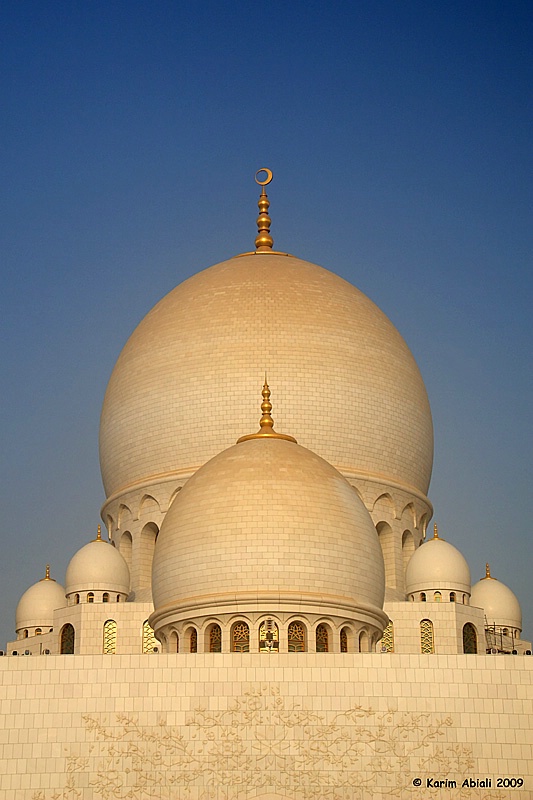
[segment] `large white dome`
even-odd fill
[[[348,476],[360,475],[426,493],[432,468],[433,443],[431,415],[425,388],[414,358],[396,328],[371,300],[350,284],[326,269],[288,255],[265,252],[231,258],[191,277],[164,297],[136,328],[121,353],[109,382],[102,411],[100,437],[101,468],[107,497],[120,495],[127,490],[174,477],[184,478],[235,441],[243,430],[250,430],[254,424],[256,387],[265,370],[276,393],[276,413],[279,429],[290,430],[302,445],[311,449]],[[315,398],[311,410],[307,398]]]
[[[251,610],[342,614],[351,619],[369,620],[383,631],[384,565],[377,534],[369,514],[354,490],[339,472],[321,458],[295,443],[279,439],[252,439],[233,446],[209,461],[186,484],[167,513],[156,544],[153,566],[154,628],[180,618],[200,616],[211,610],[217,613]]]

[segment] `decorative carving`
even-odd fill
[[[317,711],[301,707],[299,699],[283,696],[277,684],[251,684],[238,698],[229,698],[224,709],[220,710],[220,697],[189,712],[182,725],[169,725],[164,714],[155,724],[141,723],[140,717],[127,714],[83,716],[87,735],[95,744],[84,746],[91,756],[66,755],[64,789],[34,792],[32,800],[80,800],[87,785],[95,800],[173,800],[177,797],[192,800],[243,800],[272,795],[293,800],[364,800],[370,796],[379,800],[425,800],[435,794],[425,787],[412,787],[411,777],[435,776],[456,781],[459,776],[479,774],[476,759],[470,746],[449,742],[447,732],[454,724],[451,716],[390,710],[384,712],[357,705],[343,711]],[[494,789],[462,789],[459,782],[453,793],[454,800],[506,800],[503,794]],[[434,796],[444,797],[441,788]]]

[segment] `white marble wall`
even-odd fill
[[[4,657],[0,661],[0,797],[4,800],[156,800],[243,800],[247,799],[328,800],[424,800],[435,796],[444,800],[502,800],[533,796],[533,657],[361,654],[223,655],[156,655]],[[522,787],[497,787],[497,778],[522,779]],[[464,780],[478,782],[463,787]]]

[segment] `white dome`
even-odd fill
[[[491,576],[487,565],[487,576],[479,581],[472,587],[471,600],[471,605],[484,609],[486,621],[489,626],[506,627],[522,631],[522,614],[519,602],[512,590],[503,583]]]
[[[433,454],[432,420],[426,391],[415,360],[397,329],[369,298],[340,277],[314,264],[284,254],[256,253],[232,258],[191,277],[165,296],[136,328],[119,357],[108,384],[101,417],[100,454],[102,475],[108,498],[118,496],[135,487],[173,478],[185,478],[222,450],[232,445],[243,431],[254,429],[256,385],[266,369],[276,395],[276,415],[279,429],[291,431],[300,442],[348,476],[359,475],[425,494],[429,485]],[[222,403],[217,403],[214,393],[219,386],[230,387]],[[308,396],[315,398],[309,409]]]
[[[289,611],[300,613],[314,606],[324,613],[333,608],[350,618],[371,619],[373,625],[382,629],[387,620],[382,611],[384,592],[384,565],[377,534],[369,514],[353,489],[338,471],[318,456],[293,442],[275,438],[245,440],[221,453],[196,472],[179,494],[166,515],[155,547],[152,587],[155,611],[151,623],[155,628],[180,615],[200,616],[210,606],[218,611],[237,610]]]
[[[29,588],[22,596],[17,606],[16,613],[16,631],[38,627],[42,628],[45,634],[53,625],[53,611],[66,605],[65,589],[53,579],[50,578],[47,569],[47,576]]]
[[[469,568],[465,558],[457,548],[435,535],[432,539],[425,542],[414,552],[407,566],[406,573],[406,594],[411,594],[421,592],[433,592],[442,590],[460,592],[470,595],[471,589],[471,577]]]
[[[67,568],[66,575],[66,596],[76,593],[96,591],[108,591],[127,595],[129,591],[130,577],[128,567],[123,557],[114,546],[98,537],[84,546],[73,556]]]

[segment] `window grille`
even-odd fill
[[[433,625],[430,620],[425,619],[421,621],[420,625],[421,647],[421,653],[426,654],[434,653],[434,642]]]
[[[104,625],[103,632],[103,650],[104,654],[116,654],[117,632],[117,623],[113,620],[107,620]]]
[[[249,626],[244,622],[239,622],[234,625],[232,631],[232,652],[249,652],[249,640],[250,636],[249,631]]]
[[[209,652],[216,653],[220,653],[222,649],[222,643],[221,628],[217,623],[211,626],[209,633]]]
[[[142,643],[143,649],[143,653],[153,653],[158,644],[153,631],[147,620],[143,624]]]
[[[62,628],[60,636],[60,654],[73,654],[74,652],[75,634],[74,627],[69,623]]]
[[[348,651],[348,632],[346,628],[343,628],[340,633],[340,647],[341,653],[347,653]]]
[[[304,652],[306,647],[306,630],[303,624],[299,622],[293,622],[289,624],[288,633],[288,652]]]
[[[470,623],[466,623],[463,628],[463,652],[466,654],[477,654],[477,633],[475,627]]]
[[[329,648],[329,641],[328,630],[326,626],[322,624],[319,624],[316,630],[316,652],[321,653],[328,652]]]
[[[394,652],[394,633],[393,624],[390,620],[388,624],[384,630],[383,635],[381,642],[381,648],[382,652],[386,652],[390,653]]]

